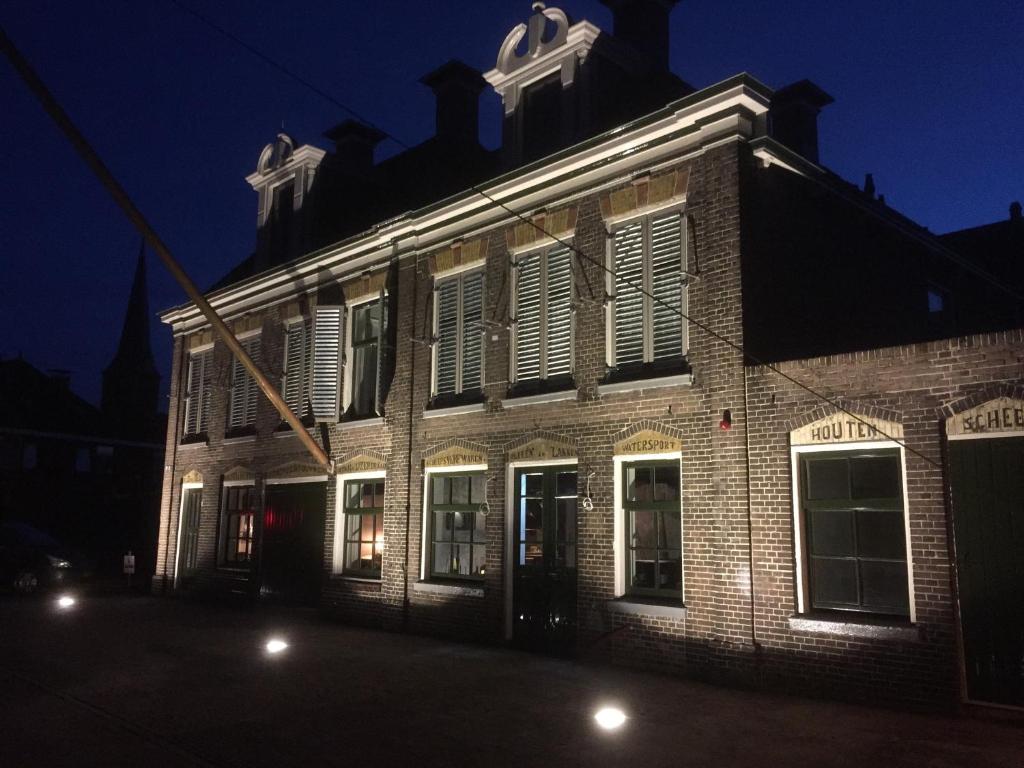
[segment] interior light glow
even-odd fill
[[[63,595],[57,599],[57,603],[60,608],[65,609],[69,608],[75,605],[76,601],[74,598],[68,595]]]
[[[615,730],[621,727],[626,721],[626,717],[623,711],[614,707],[604,707],[597,711],[594,718],[598,725],[605,730]]]
[[[288,645],[286,642],[280,639],[275,638],[270,640],[265,644],[266,651],[270,654],[277,654],[287,649]]]

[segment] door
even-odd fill
[[[576,558],[577,475],[575,467],[546,467],[515,470],[514,501],[515,538],[513,588],[513,639],[521,647],[560,654],[571,653],[575,642],[577,617],[576,594],[577,577]]]
[[[200,518],[202,499],[202,488],[186,488],[183,492],[181,519],[181,533],[180,578],[185,581],[194,574],[198,565],[198,549]]]
[[[263,520],[263,539],[260,564],[260,596],[267,598],[281,598],[290,602],[314,603],[319,595],[323,569],[326,490],[325,482],[289,484],[267,484]]]
[[[949,444],[952,509],[956,551],[957,577],[967,694],[969,700],[1024,707],[1024,537],[1024,437],[952,440]]]

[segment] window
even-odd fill
[[[190,353],[185,406],[185,424],[184,431],[186,437],[203,435],[207,432],[209,424],[213,371],[213,348]]]
[[[484,474],[431,474],[429,478],[428,498],[429,502],[428,522],[430,532],[429,573],[432,577],[482,580],[486,572],[486,516],[479,511],[485,500],[486,478]]]
[[[614,231],[611,242],[611,257],[613,272],[609,277],[609,292],[612,297],[609,307],[609,364],[617,370],[632,373],[666,367],[679,363],[686,351],[686,327],[681,314],[686,312],[686,291],[683,279],[686,267],[685,232],[681,213],[677,211],[646,216],[621,226]]]
[[[482,271],[473,271],[438,281],[435,290],[434,312],[436,334],[434,376],[434,398],[444,400],[480,392],[482,385],[482,341],[483,275]]]
[[[633,594],[656,596],[680,600],[682,592],[682,542],[680,502],[680,465],[677,460],[623,464],[623,506],[625,517],[627,564],[627,591]]]
[[[343,572],[350,575],[380,579],[384,544],[383,515],[385,481],[381,478],[347,480],[344,485],[344,553]]]
[[[228,426],[230,430],[239,430],[254,426],[258,399],[258,386],[256,380],[245,368],[237,357],[232,358],[229,418]],[[258,364],[260,359],[261,343],[260,337],[256,335],[240,340],[240,344],[252,360]]]
[[[808,583],[809,605],[811,609],[858,611],[906,616],[909,612],[908,580],[901,463],[898,449],[874,449],[858,451],[805,452],[799,455],[800,494]]]
[[[572,296],[573,288],[572,253],[567,247],[557,247],[523,256],[516,261],[514,273],[514,352],[513,379],[518,383],[549,381],[558,378],[566,379],[571,375],[573,338]]]
[[[382,293],[378,299],[357,304],[350,309],[350,335],[347,360],[350,364],[349,384],[346,415],[350,417],[363,417],[381,413],[381,392],[380,388],[382,359],[381,344],[386,328],[385,298]]]
[[[285,328],[285,344],[284,375],[282,381],[282,394],[290,410],[300,419],[307,419],[311,413],[312,366],[312,322],[308,317],[288,323]]]
[[[248,567],[253,558],[254,552],[255,524],[255,486],[232,486],[224,486],[222,519],[223,525],[221,564],[231,567]]]

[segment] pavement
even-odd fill
[[[350,627],[320,619],[314,611],[268,607],[240,610],[151,597],[83,594],[72,608],[60,611],[52,596],[30,598],[0,597],[0,766],[247,766],[467,766],[674,766],[1023,766],[1024,723],[1020,720],[912,713],[716,687],[680,679],[533,655],[516,651]],[[601,705],[616,705],[628,715],[624,725],[611,733],[598,728],[592,716]],[[288,641],[288,649],[270,656],[263,646],[272,635]]]

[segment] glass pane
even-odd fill
[[[808,481],[808,498],[813,499],[845,499],[849,497],[848,461],[845,457],[834,459],[806,459]]]
[[[574,496],[570,498],[558,499],[556,502],[556,539],[561,542],[574,543],[576,535],[576,514],[577,500]]]
[[[522,556],[522,563],[526,565],[534,565],[543,566],[543,549],[541,544],[537,543],[529,543],[520,545]]]
[[[372,542],[374,538],[374,515],[360,515],[361,523],[360,539],[364,542]]]
[[[361,516],[357,515],[346,515],[346,540],[358,540],[361,523]]]
[[[633,554],[633,562],[632,583],[634,587],[647,588],[655,588],[656,562],[656,551],[651,549],[638,549]]]
[[[433,504],[439,505],[448,503],[450,488],[450,478],[446,477],[435,477],[432,479],[433,491]]]
[[[818,510],[811,512],[811,535],[810,550],[812,555],[825,556],[852,556],[856,554],[854,539],[853,518],[853,512],[849,510]]]
[[[649,511],[637,510],[631,513],[632,521],[631,542],[631,546],[636,547],[645,547],[656,548],[658,544],[655,526],[656,522],[655,518],[657,513]]]
[[[458,542],[470,542],[471,538],[474,514],[466,512],[454,512],[453,519],[454,540]]]
[[[360,504],[359,502],[361,489],[361,485],[356,482],[348,482],[345,486],[345,507],[349,509],[354,509],[358,508]]]
[[[360,568],[368,568],[372,566],[373,558],[373,544],[372,543],[364,543],[360,545]]]
[[[471,478],[471,502],[475,504],[483,503],[486,499],[486,475],[473,475]]]
[[[669,591],[677,592],[681,592],[682,580],[681,555],[679,551],[661,552],[661,560],[658,573],[659,582],[658,587]]]
[[[523,477],[523,495],[531,497],[541,497],[543,494],[543,474],[525,474]]]
[[[473,533],[473,542],[484,543],[487,541],[486,526],[486,516],[482,514],[478,513],[474,514],[475,526]]]
[[[346,567],[353,568],[357,568],[359,559],[359,543],[350,543],[346,545],[345,562]]]
[[[450,573],[451,569],[451,544],[436,543],[433,545],[432,558],[432,565],[434,573],[445,574]]]
[[[469,504],[470,480],[469,476],[455,476],[451,478],[452,497],[451,504]]]
[[[679,487],[680,479],[678,466],[658,466],[654,468],[655,476],[655,500],[660,501],[670,501],[679,499]]]
[[[577,496],[577,472],[562,472],[557,474],[556,493],[557,496]]]
[[[472,574],[479,576],[483,576],[486,572],[486,547],[481,545],[474,545],[472,548]]]
[[[374,501],[374,484],[369,482],[361,483],[361,494],[360,507],[365,508],[372,508],[375,506]]]
[[[812,605],[816,607],[827,607],[831,605],[843,605],[856,606],[858,602],[856,561],[813,558],[812,563]]]
[[[375,411],[377,360],[377,344],[371,344],[353,349],[352,398],[351,406],[354,413],[360,415],[367,415]]]
[[[375,339],[379,337],[378,318],[378,300],[358,305],[353,312],[353,328],[352,335],[353,343]]]
[[[383,549],[384,541],[383,518],[383,512],[373,515],[374,527],[374,541],[375,549],[379,551]]]
[[[470,545],[466,544],[457,544],[452,547],[453,556],[451,572],[458,575],[470,575],[470,571],[472,564],[472,549]]]
[[[385,484],[382,480],[374,484],[374,502],[373,506],[376,508],[383,508],[384,504],[384,494]]]
[[[902,560],[906,557],[904,520],[902,511],[889,511],[861,510],[856,513],[857,517],[857,533],[858,555],[862,557],[881,558]]]
[[[636,496],[636,476],[637,470],[635,466],[627,466],[626,471],[626,484],[625,499],[628,501],[634,501]]]
[[[525,499],[521,501],[521,534],[522,540],[530,542],[538,542],[542,541],[543,535],[543,508],[541,500],[529,499]]]
[[[576,566],[575,558],[576,548],[572,545],[558,545],[558,565],[567,568],[575,568]]]
[[[853,499],[878,498],[892,498],[900,496],[900,467],[897,455],[888,456],[858,457],[851,459],[851,494]]]
[[[632,481],[628,481],[627,485],[631,492],[629,499],[636,502],[642,502],[651,501],[653,497],[651,482],[651,467],[629,467],[629,473],[635,473],[634,477]]]
[[[681,548],[681,523],[679,514],[672,512],[661,512],[663,539],[659,542],[660,546],[669,548],[674,550]]]
[[[451,539],[452,521],[452,513],[438,512],[434,514],[434,533],[433,537],[435,541],[446,541]]]
[[[909,613],[907,581],[907,572],[905,563],[896,563],[861,561],[862,600],[864,608]]]

